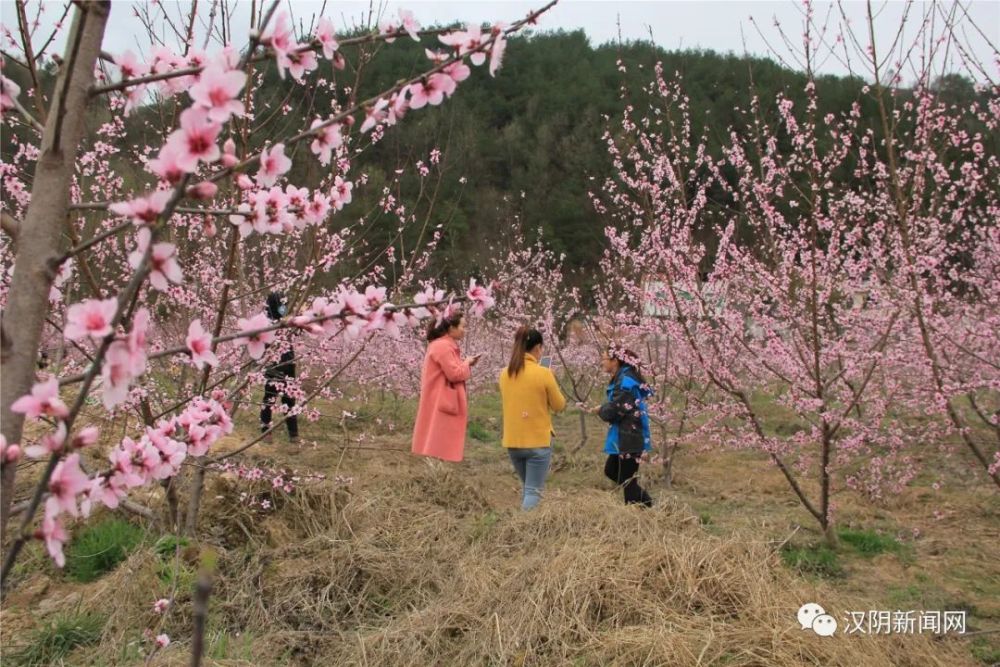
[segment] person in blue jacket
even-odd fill
[[[638,360],[635,354],[621,346],[610,345],[602,356],[602,369],[611,376],[606,395],[606,401],[595,410],[601,419],[610,424],[603,451],[608,455],[605,466],[605,475],[623,489],[626,504],[640,504],[649,508],[653,503],[647,491],[640,486],[637,477],[642,454],[652,449],[646,399],[653,393],[639,370]]]

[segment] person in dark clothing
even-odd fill
[[[652,504],[651,496],[639,485],[637,477],[641,458],[644,452],[652,450],[646,400],[652,393],[639,370],[637,356],[623,347],[611,345],[602,356],[602,367],[611,377],[607,390],[606,401],[594,411],[609,425],[604,451],[608,456],[605,465],[604,474],[623,489],[626,504],[640,504],[649,508]]]
[[[265,368],[264,373],[266,379],[264,389],[264,395],[260,415],[261,429],[263,433],[271,429],[272,415],[272,409],[278,396],[289,411],[295,406],[295,400],[282,390],[288,379],[296,377],[294,348],[290,347],[282,353],[278,362]],[[266,302],[266,308],[268,316],[274,323],[286,315],[287,310],[282,294],[278,292],[273,292],[268,295]],[[285,420],[290,441],[295,443],[298,439],[298,432],[297,415],[288,415]]]

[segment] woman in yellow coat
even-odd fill
[[[514,468],[523,485],[522,498],[522,510],[528,510],[536,506],[540,500],[551,459],[552,412],[561,412],[567,405],[551,370],[539,364],[543,346],[543,335],[537,330],[522,326],[517,330],[509,364],[500,374],[499,382],[503,407],[503,446],[507,449]]]

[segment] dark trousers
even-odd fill
[[[295,399],[284,393],[279,391],[274,381],[266,380],[264,387],[264,395],[262,407],[260,412],[261,430],[266,431],[271,427],[272,417],[272,408],[279,393],[281,393],[281,401],[290,411],[295,405]],[[287,427],[290,439],[298,437],[297,416],[292,415],[286,417],[285,423]],[[279,378],[278,382],[284,381]]]
[[[640,503],[648,508],[652,505],[652,500],[648,493],[639,485],[637,477],[639,466],[639,458],[624,458],[614,454],[608,456],[605,466],[605,475],[611,480],[623,488],[626,505]]]

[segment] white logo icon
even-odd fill
[[[837,627],[837,622],[831,615],[827,614],[824,608],[820,605],[816,603],[806,603],[800,607],[797,613],[797,619],[802,629],[812,629],[818,636],[831,636],[835,634]]]
[[[814,619],[812,628],[817,635],[827,637],[832,636],[835,634],[837,627],[837,621],[831,616],[827,614],[821,614]]]

